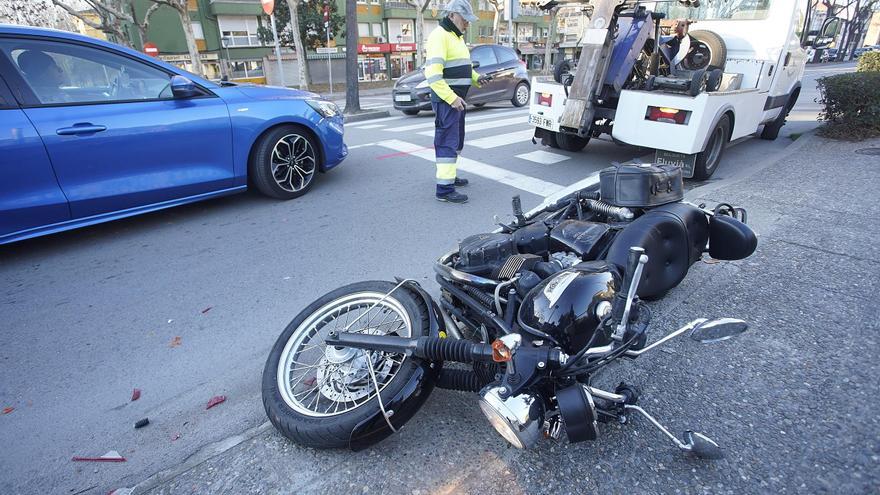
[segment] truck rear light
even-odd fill
[[[537,102],[539,105],[548,106],[548,107],[552,106],[552,93],[536,93],[537,98]]]
[[[670,123],[682,125],[686,125],[692,112],[673,108],[649,106],[645,118],[647,120],[659,122]]]

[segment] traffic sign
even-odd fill
[[[274,7],[274,0],[261,0],[261,4],[264,11],[266,15],[270,15],[273,13]]]
[[[151,42],[146,42],[143,46],[144,53],[154,57],[158,57],[159,51],[157,45]]]

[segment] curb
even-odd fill
[[[238,434],[204,446],[198,451],[191,455],[180,465],[156,473],[129,489],[131,494],[144,494],[162,484],[176,478],[182,474],[248,440],[271,429],[271,424],[268,420],[263,423]]]
[[[352,123],[386,117],[390,116],[389,110],[371,110],[369,111],[365,111],[354,114],[344,114],[344,124]]]

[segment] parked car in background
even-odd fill
[[[138,52],[100,40],[61,31],[0,25],[0,244],[84,226],[246,190],[251,185],[267,196],[280,199],[296,198],[309,190],[318,172],[325,172],[342,161],[348,152],[343,140],[343,119],[336,105],[313,93],[277,88],[224,83],[219,85]]]
[[[863,54],[872,51],[872,47],[859,47],[861,48],[856,48],[853,52],[853,58],[858,58]]]
[[[824,63],[825,62],[833,61],[837,57],[838,49],[836,48],[829,48],[824,51],[820,57],[820,61]]]
[[[492,75],[493,79],[479,88],[475,87],[471,88],[466,99],[469,104],[479,107],[491,102],[502,101],[510,101],[514,106],[521,107],[529,102],[529,79],[525,64],[511,48],[498,45],[479,45],[471,49],[471,58],[478,73]],[[398,79],[393,88],[392,95],[394,108],[408,115],[416,115],[423,110],[431,110],[430,89],[421,69],[403,75]]]

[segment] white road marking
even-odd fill
[[[388,117],[376,119],[372,119],[363,121],[356,122],[349,124],[345,123],[345,127],[358,127],[363,125],[367,125],[380,122],[385,122],[407,118],[402,116],[397,116],[393,117]]]
[[[533,128],[528,130],[520,131],[495,135],[483,138],[472,140],[465,143],[468,146],[472,146],[483,149],[487,149],[523,142],[528,142],[534,134]]]
[[[569,156],[549,152],[541,150],[531,152],[517,155],[515,157],[541,164],[548,165],[564,161],[570,158]]]
[[[374,145],[377,143],[367,143],[363,144],[347,146],[349,150],[361,148]]]
[[[370,124],[368,125],[364,125],[358,126],[355,128],[362,129],[371,129],[385,127],[385,124]]]
[[[560,190],[564,186],[514,172],[466,158],[460,156],[457,169],[470,173],[543,197]],[[418,157],[433,163],[435,158],[434,150],[426,149],[418,145],[398,140],[385,140],[375,144],[397,151],[407,153],[411,156]]]
[[[475,132],[494,128],[528,123],[526,119],[521,116],[512,118],[472,124],[471,122],[466,122],[465,129],[465,133]],[[420,132],[416,134],[426,136],[434,136],[434,130]]]
[[[466,122],[471,122],[498,118],[503,116],[507,116],[515,114],[527,115],[527,111],[519,110],[515,110],[511,111],[507,111],[497,112],[493,111],[489,112],[481,112],[477,115],[471,116],[466,116]],[[434,121],[432,118],[430,121],[411,125],[384,129],[385,131],[396,132],[403,132],[434,127]],[[527,117],[525,117],[522,122],[527,122]],[[433,135],[433,131],[431,131],[431,135]]]

